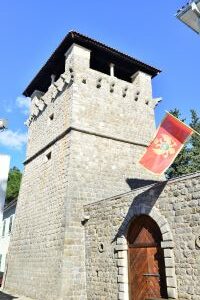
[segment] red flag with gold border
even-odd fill
[[[145,154],[143,156],[140,160],[140,164],[151,172],[155,174],[160,175],[164,173],[168,169],[175,159],[178,154],[181,150],[183,148],[184,144],[193,133],[193,129],[188,126],[172,115],[168,113],[165,117],[157,131],[156,135],[146,150]]]

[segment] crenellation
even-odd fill
[[[143,99],[144,98],[152,98],[152,91],[151,76],[141,71],[137,71],[136,73],[132,75],[131,80],[132,78],[132,84],[136,87],[138,87],[141,91]]]
[[[133,109],[138,110],[143,104],[147,104],[152,110],[159,101],[160,100],[148,98],[148,101],[144,96],[144,89],[145,91],[145,95],[147,94],[147,90],[152,90],[148,87],[149,83],[149,77],[144,74],[140,72],[133,76],[135,77],[132,83],[127,83],[120,79],[104,74],[103,74],[98,71],[89,68],[83,69],[84,73],[82,75],[81,69],[83,65],[79,64],[79,71],[77,68],[76,59],[79,60],[79,56],[86,58],[89,62],[88,50],[84,48],[76,47],[78,46],[73,44],[66,55],[66,71],[57,80],[50,85],[48,90],[40,99],[44,102],[40,104],[40,108],[33,106],[31,115],[28,121],[29,126],[32,121],[36,121],[38,116],[45,110],[46,106],[55,101],[55,100],[64,90],[66,82],[68,89],[70,86],[70,82],[78,84],[79,80],[84,81],[85,85],[90,87],[90,90],[94,86],[93,81],[89,80],[96,77],[96,87],[102,90],[102,96],[108,98],[113,97],[115,99],[120,100],[119,95],[122,95],[122,99],[125,98],[127,105],[127,101],[132,101],[134,97],[135,102],[137,102],[137,106],[134,107],[132,102],[129,102],[129,105],[133,106]],[[124,102],[118,103],[122,106],[123,115],[124,111],[123,106]],[[105,95],[106,89],[111,95]],[[37,95],[35,100],[39,100]],[[71,88],[75,90],[76,86]],[[146,82],[145,85],[145,90],[144,87],[144,82]],[[108,103],[109,106],[109,99],[107,99]],[[148,114],[148,109],[146,107],[147,111]],[[99,93],[99,98],[101,95]],[[151,95],[151,92],[148,94]],[[152,124],[154,127],[156,126]],[[85,76],[87,79],[86,81]],[[94,93],[95,96],[95,90]]]
[[[67,73],[63,73],[60,77],[56,82],[52,83],[47,92],[40,99],[34,95],[33,102],[33,106],[31,115],[29,119],[29,126],[32,121],[36,121],[44,112],[48,106],[55,102],[55,100],[65,89],[67,87],[72,89],[72,93],[75,94],[77,84],[83,81],[86,76],[87,78],[87,82],[85,82],[85,87],[89,86],[91,91],[92,86],[94,86],[94,90],[96,86],[92,84],[94,80],[99,83],[98,84],[101,91],[98,95],[98,98],[102,96],[105,103],[110,106],[109,99],[111,97],[115,99],[119,111],[119,104],[122,112],[118,115],[123,118],[125,117],[124,113],[125,111],[123,107],[129,103],[129,107],[130,106],[137,111],[141,108],[143,110],[142,106],[144,102],[142,98],[140,90],[135,88],[133,84],[125,82],[122,80],[116,78],[115,81],[108,75],[104,74],[99,78],[99,72],[88,68],[88,72],[84,71],[84,76],[81,72],[77,73],[70,67]],[[80,107],[75,105],[76,101],[73,101],[71,104],[77,111],[83,109]],[[135,105],[132,101],[134,94],[137,99],[137,104]],[[106,123],[99,120],[99,125],[102,124],[104,128],[107,126]],[[125,99],[126,103],[124,103],[119,97],[120,93],[122,95],[121,99]],[[141,123],[141,114],[138,114],[138,119]],[[131,110],[127,107],[127,113],[130,114]],[[79,119],[74,122],[79,124]],[[124,133],[119,137],[124,138]],[[130,120],[133,122],[132,116],[130,116]],[[154,120],[152,126],[155,128]],[[85,125],[83,129],[88,129]],[[153,105],[150,105],[150,108],[153,108]],[[116,105],[111,108],[115,109]],[[132,131],[131,135],[133,136],[134,133]],[[107,89],[107,97],[105,94]],[[146,116],[147,116],[148,111],[147,109]],[[76,74],[72,77],[72,74]],[[98,78],[95,80],[95,76]],[[72,85],[69,85],[71,81]],[[74,86],[73,83],[77,83]],[[145,142],[147,144],[147,138]],[[149,116],[151,117],[152,112]],[[68,85],[66,87],[65,83]],[[156,101],[151,101],[154,103]],[[77,125],[71,124],[73,126]],[[118,133],[118,128],[116,132]],[[151,133],[149,138],[151,138]],[[123,94],[125,97],[123,98]],[[78,94],[77,97],[78,100]]]
[[[65,70],[73,66],[74,69],[77,70],[75,69],[81,70],[79,69],[86,70],[90,67],[90,55],[91,51],[75,43],[73,43],[69,49],[67,51],[65,55],[66,58],[65,63]]]

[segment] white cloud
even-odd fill
[[[1,105],[2,103],[1,108],[3,108],[3,111],[7,113],[11,113],[13,110],[13,106],[11,101],[7,100],[3,99],[5,100],[1,100],[0,98]]]
[[[12,108],[8,106],[4,107],[5,112],[7,113],[11,113],[12,112]]]
[[[20,96],[18,98],[17,96],[16,103],[19,108],[20,108],[22,113],[26,115],[28,115],[30,111],[30,105],[31,103],[30,98],[26,97],[28,98]]]
[[[24,144],[26,144],[27,140],[27,134],[25,133],[21,133],[18,131],[15,132],[11,130],[7,130],[5,131],[0,133],[0,145],[4,146],[17,150],[21,150]]]

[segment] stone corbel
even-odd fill
[[[162,101],[162,97],[158,97],[160,98],[155,98],[151,99],[148,103],[154,110],[156,106]]]
[[[36,115],[31,114],[33,115],[29,115],[31,116],[24,122],[24,126],[25,124],[28,128],[33,120],[34,120],[35,116]]]
[[[52,83],[49,88],[48,90],[51,101],[53,101],[56,97],[58,92],[56,87],[55,87],[54,83]]]
[[[35,117],[37,117],[38,116],[40,111],[38,107],[38,106],[35,105],[32,110],[32,114],[31,115]]]
[[[55,83],[54,81],[54,86],[55,86],[58,92],[62,92],[65,85],[65,81],[61,75],[60,77]]]
[[[38,107],[39,111],[43,111],[46,106],[46,105],[43,100],[40,100]]]
[[[29,127],[30,125],[30,120],[28,118],[24,123],[25,126]]]
[[[34,103],[32,103],[36,106],[33,107],[33,114],[37,116],[39,113],[39,112],[43,111],[46,105],[47,104],[45,104],[43,99],[40,99],[36,98]]]
[[[70,83],[71,77],[71,73],[68,71],[64,73],[59,77],[61,77],[65,85],[66,83],[68,85]]]
[[[35,90],[31,96],[33,108],[32,109],[32,114],[36,116],[40,113],[38,112],[44,109],[44,101],[42,97],[44,94],[45,93]]]
[[[32,102],[35,97],[39,99],[44,95],[44,92],[38,91],[40,90],[36,90],[32,93],[31,98]]]

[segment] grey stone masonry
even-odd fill
[[[41,300],[71,300],[86,300],[85,237],[84,227],[81,222],[84,217],[83,205],[105,198],[130,191],[132,187],[132,178],[138,178],[148,180],[160,180],[139,167],[138,161],[155,131],[154,110],[157,100],[152,99],[151,76],[140,71],[133,75],[132,82],[126,82],[115,77],[104,74],[90,68],[90,51],[74,43],[65,55],[65,71],[56,79],[51,75],[52,82],[45,94],[38,90],[32,94],[31,113],[26,123],[28,127],[28,142],[24,173],[19,198],[14,228],[7,260],[7,268],[4,280],[4,288],[11,292]],[[111,266],[113,272],[112,283],[116,287],[117,274]],[[113,253],[109,253],[109,259],[111,262]],[[113,289],[112,296],[117,295]],[[106,275],[111,275],[109,270]]]
[[[66,176],[68,166],[69,136],[60,141],[41,155],[25,166],[24,172],[16,214],[7,261],[7,267],[4,287],[12,292],[22,295],[28,296],[35,299],[57,299],[58,293],[61,283],[62,264],[65,224],[65,201],[68,176]],[[46,160],[46,156],[51,150],[51,160]]]
[[[200,217],[200,175],[199,173],[178,178],[173,180],[156,183],[150,185],[141,179],[141,187],[130,192],[90,204],[86,205],[84,209],[87,220],[85,224],[86,246],[87,286],[88,300],[103,299],[129,299],[128,292],[128,272],[127,251],[128,247],[126,239],[127,230],[130,223],[138,216],[142,214],[148,215],[155,220],[160,228],[163,240],[161,245],[164,250],[166,279],[167,283],[168,298],[199,300],[200,296]]]

